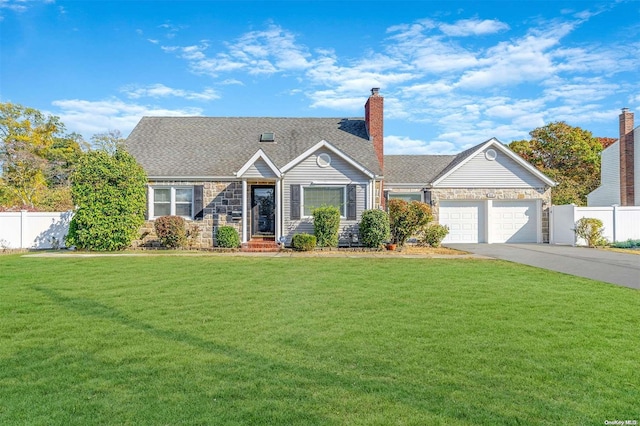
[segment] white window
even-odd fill
[[[422,202],[422,194],[418,192],[407,193],[389,192],[388,194],[388,198],[389,200],[394,199],[399,199],[403,200],[407,202],[415,201]]]
[[[346,201],[345,197],[346,193],[344,186],[326,186],[322,187],[314,186],[302,187],[303,193],[302,199],[303,201],[303,216],[307,217],[311,216],[314,209],[319,207],[334,206],[339,210],[342,217],[346,216],[345,207],[346,209]]]
[[[152,198],[150,216],[157,217],[171,215],[181,216],[190,219],[193,217],[193,187],[154,187],[152,190]]]

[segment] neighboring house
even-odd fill
[[[198,225],[201,230],[197,245],[201,247],[213,247],[216,228],[223,225],[234,225],[247,245],[284,240],[288,246],[294,233],[313,233],[312,209],[319,206],[334,205],[341,211],[340,245],[357,243],[358,226],[363,210],[383,207],[385,196],[421,200],[432,204],[436,216],[451,228],[450,242],[496,242],[513,241],[540,242],[548,240],[547,212],[550,201],[550,187],[555,184],[499,142],[493,139],[455,156],[385,156],[383,136],[383,98],[375,88],[365,104],[365,118],[260,118],[144,117],[128,137],[126,147],[148,173],[148,218],[146,229],[150,231],[155,218],[165,215],[180,215]]]
[[[618,205],[623,206],[640,206],[640,127],[634,128],[634,114],[629,112],[628,108],[623,108],[619,118],[620,137],[616,142],[601,152],[601,185],[587,196],[587,206],[592,207]]]

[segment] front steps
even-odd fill
[[[242,252],[278,252],[280,249],[279,245],[275,242],[273,238],[257,238],[253,237],[249,242],[242,244],[241,249]]]

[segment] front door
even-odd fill
[[[251,191],[251,236],[275,236],[275,187],[272,185],[263,185],[259,186],[252,186]]]

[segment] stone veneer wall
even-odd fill
[[[187,230],[197,226],[199,234],[192,242],[192,248],[211,248],[215,246],[215,232],[217,227],[227,225],[235,227],[241,233],[241,222],[232,220],[231,211],[242,211],[242,183],[237,181],[227,182],[177,181],[171,182],[150,182],[150,186],[190,186],[203,185],[203,202],[204,214],[202,220],[187,220]],[[155,234],[153,220],[146,220],[140,230],[140,238],[132,243],[132,247],[159,247],[160,245]]]
[[[439,202],[451,200],[503,200],[534,200],[541,199],[543,203],[542,212],[542,226],[543,242],[549,242],[549,209],[551,205],[551,188],[531,188],[527,189],[523,188],[499,189],[493,188],[448,188],[446,189],[432,189],[431,192],[433,207],[434,220],[438,221],[439,211]],[[488,196],[491,192],[494,196],[490,198]]]

